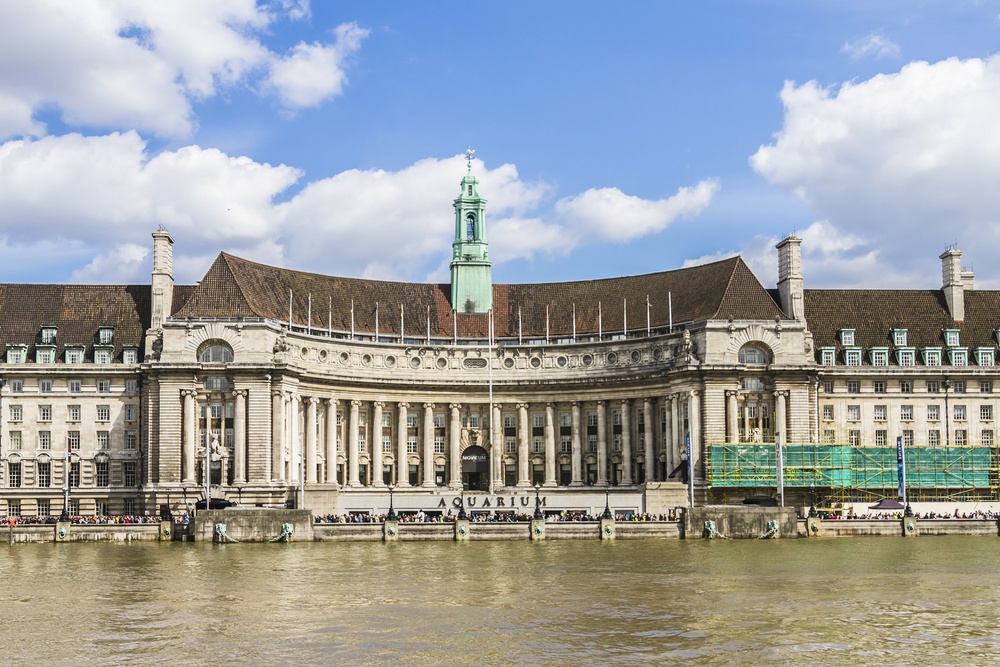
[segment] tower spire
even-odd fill
[[[455,213],[455,237],[453,243],[453,257],[451,263],[451,302],[453,310],[465,313],[487,313],[492,307],[492,291],[491,262],[488,255],[488,244],[485,233],[485,199],[478,194],[478,180],[472,173],[472,158],[475,151],[471,147],[466,150],[467,172],[461,182],[461,194],[453,202]]]

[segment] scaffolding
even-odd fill
[[[809,489],[819,494],[826,503],[868,500],[895,495],[898,487],[897,448],[841,445],[791,444],[783,447],[783,479],[785,488]],[[1000,449],[988,447],[908,447],[905,469],[909,497],[914,500],[996,500],[1000,477]],[[775,488],[777,484],[775,445],[755,444],[708,445],[705,470],[708,487],[721,490]]]

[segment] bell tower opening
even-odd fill
[[[472,156],[475,151],[470,148],[467,152],[467,172],[461,183],[460,196],[454,200],[455,220],[455,234],[453,244],[453,255],[451,263],[451,302],[453,311],[467,313],[485,313],[492,309],[492,287],[491,264],[488,253],[488,243],[485,236],[485,199],[478,194],[478,180],[472,173]]]

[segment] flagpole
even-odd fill
[[[292,327],[293,307],[293,293],[291,289],[289,291],[289,315],[288,319],[289,331]]]
[[[576,321],[575,306],[575,302],[573,305],[573,319],[572,334],[573,338],[572,339],[575,344],[576,342]]]
[[[328,334],[332,339],[332,295],[329,299],[328,322]]]
[[[354,301],[352,298],[351,303],[351,333],[350,337],[352,341],[355,336],[355,310]]]
[[[650,303],[649,296],[648,293],[646,297],[647,315],[647,337],[651,336],[651,326],[650,307]]]
[[[546,305],[546,343],[549,344],[549,333],[550,329],[549,318],[549,307],[550,306]]]
[[[426,319],[427,327],[427,345],[430,346],[430,307],[428,304],[427,309],[427,315]]]
[[[377,343],[379,340],[379,304],[380,303],[376,302],[375,307],[375,342]]]
[[[623,298],[623,337],[627,339],[627,298]]]
[[[400,333],[400,343],[403,344],[405,336],[404,335],[404,326],[405,322],[403,305],[401,302],[400,307],[400,316],[401,320]]]
[[[599,300],[599,315],[598,319],[599,329],[599,343],[602,339],[602,312],[601,303]]]
[[[672,308],[672,293],[668,290],[668,305],[669,323],[669,327],[668,331],[672,332],[673,327]]]
[[[523,344],[522,337],[522,321],[521,308],[519,305],[518,310],[518,337],[519,345]]]
[[[311,335],[311,293],[309,293],[307,299],[307,335]]]

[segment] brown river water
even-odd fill
[[[160,544],[27,544],[0,547],[0,628],[4,636],[0,665],[772,665],[988,665],[1000,658],[1000,539],[985,537],[923,537],[744,541],[673,540],[426,543]]]

